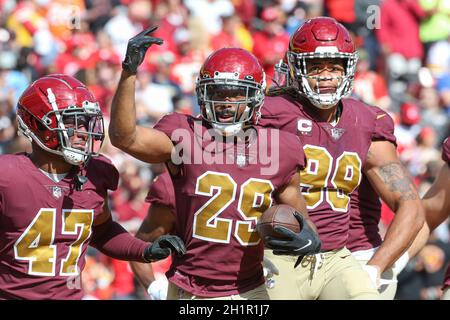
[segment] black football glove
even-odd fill
[[[171,255],[172,252],[176,253],[179,257],[186,253],[186,249],[182,240],[178,236],[172,235],[163,235],[158,238],[149,246],[145,249],[144,254],[144,259],[148,262],[152,262],[166,258]]]
[[[305,255],[320,253],[321,241],[317,233],[310,227],[301,214],[295,212],[294,215],[301,227],[301,232],[296,233],[285,227],[276,225],[273,230],[284,238],[280,239],[268,236],[265,239],[265,244],[269,249],[273,249],[273,255],[285,255],[300,256],[294,267],[297,266]]]
[[[150,27],[135,36],[128,41],[127,49],[125,58],[122,64],[122,68],[132,74],[136,74],[138,66],[143,62],[146,52],[149,47],[154,44],[160,45],[164,42],[162,39],[148,36],[159,27]]]

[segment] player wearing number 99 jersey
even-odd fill
[[[146,262],[167,257],[173,247],[165,238],[158,239],[152,244],[134,238],[112,219],[107,202],[107,191],[117,189],[118,172],[109,160],[95,152],[104,138],[103,119],[97,102],[84,85],[74,78],[64,75],[49,75],[39,79],[30,85],[20,97],[17,107],[19,126],[22,133],[32,140],[32,154],[0,155],[1,172],[0,179],[0,299],[80,299],[83,295],[80,278],[85,263],[84,258],[87,246],[91,245],[113,258]],[[168,240],[177,240],[172,235]]]
[[[392,119],[384,112],[378,108],[368,106],[354,99],[346,98],[351,92],[357,56],[353,42],[347,30],[332,18],[318,17],[307,21],[292,35],[287,56],[289,73],[289,80],[284,87],[273,91],[274,97],[267,97],[262,109],[261,125],[274,127],[297,134],[302,140],[307,161],[306,168],[300,172],[302,192],[306,200],[310,216],[316,225],[322,241],[322,254],[305,258],[298,270],[293,273],[298,281],[294,281],[290,257],[272,257],[281,274],[275,278],[275,288],[269,291],[272,299],[344,299],[377,297],[373,289],[379,286],[379,276],[405,252],[423,222],[423,210],[415,188],[396,155],[395,138],[392,133]],[[387,233],[383,243],[364,268],[368,273],[363,271],[346,247],[350,224],[350,198],[361,182],[363,174],[378,193],[396,212],[396,218]],[[293,286],[298,288],[286,289]]]
[[[266,130],[255,125],[259,108],[264,99],[265,79],[264,71],[253,55],[243,49],[227,48],[212,53],[203,64],[196,84],[197,94],[202,113],[198,118],[176,113],[164,116],[153,129],[136,126],[134,104],[135,69],[125,65],[113,104],[110,131],[111,140],[114,145],[140,159],[149,162],[166,162],[172,179],[175,194],[176,208],[175,233],[184,240],[188,252],[182,257],[173,259],[171,268],[167,274],[169,280],[168,299],[218,298],[225,299],[268,299],[262,269],[263,243],[255,230],[257,219],[275,201],[293,206],[304,216],[304,223],[310,225],[303,199],[298,188],[299,178],[296,172],[304,166],[304,154],[298,136],[272,129]],[[148,45],[142,47],[141,58],[150,44],[159,40],[145,35],[146,31],[129,41],[128,48],[139,48],[141,43]],[[294,254],[317,252],[320,246],[317,236],[313,231],[302,243],[311,243]],[[290,238],[302,238],[305,233],[290,233]],[[131,56],[124,61],[135,61]]]

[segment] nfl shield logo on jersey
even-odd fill
[[[52,194],[55,199],[59,199],[62,195],[62,190],[61,188],[57,186],[53,186],[52,193]]]
[[[345,131],[345,129],[341,128],[332,128],[328,129],[330,130],[331,137],[335,140],[339,140]]]
[[[247,163],[246,155],[244,154],[237,154],[236,160],[236,164],[240,167],[242,167],[246,165]]]

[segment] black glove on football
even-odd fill
[[[180,256],[184,255],[186,253],[186,249],[182,240],[178,236],[172,235],[163,235],[158,238],[149,246],[145,249],[144,254],[144,259],[148,262],[152,262],[166,258],[173,252]]]
[[[310,227],[301,214],[295,212],[294,215],[301,227],[301,232],[296,233],[285,227],[276,225],[273,230],[284,238],[282,239],[278,239],[273,237],[267,236],[265,240],[266,247],[273,249],[273,254],[278,255],[286,255],[301,256],[318,253],[321,247],[321,241],[317,233]]]
[[[135,36],[128,41],[127,49],[125,58],[122,64],[122,68],[132,74],[136,74],[138,66],[143,62],[146,52],[149,47],[154,44],[160,45],[164,42],[162,39],[149,36],[149,34],[156,30],[159,27],[150,27]]]

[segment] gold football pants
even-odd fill
[[[380,295],[373,285],[368,275],[362,268],[359,262],[354,259],[349,250],[344,248],[313,255],[305,256],[300,264],[294,270],[294,265],[297,259],[295,256],[277,256],[273,255],[271,250],[265,250],[265,257],[269,258],[279,271],[279,275],[274,275],[271,282],[272,288],[268,289],[270,299],[279,300],[346,300],[350,299],[371,300],[376,300],[380,299]]]

